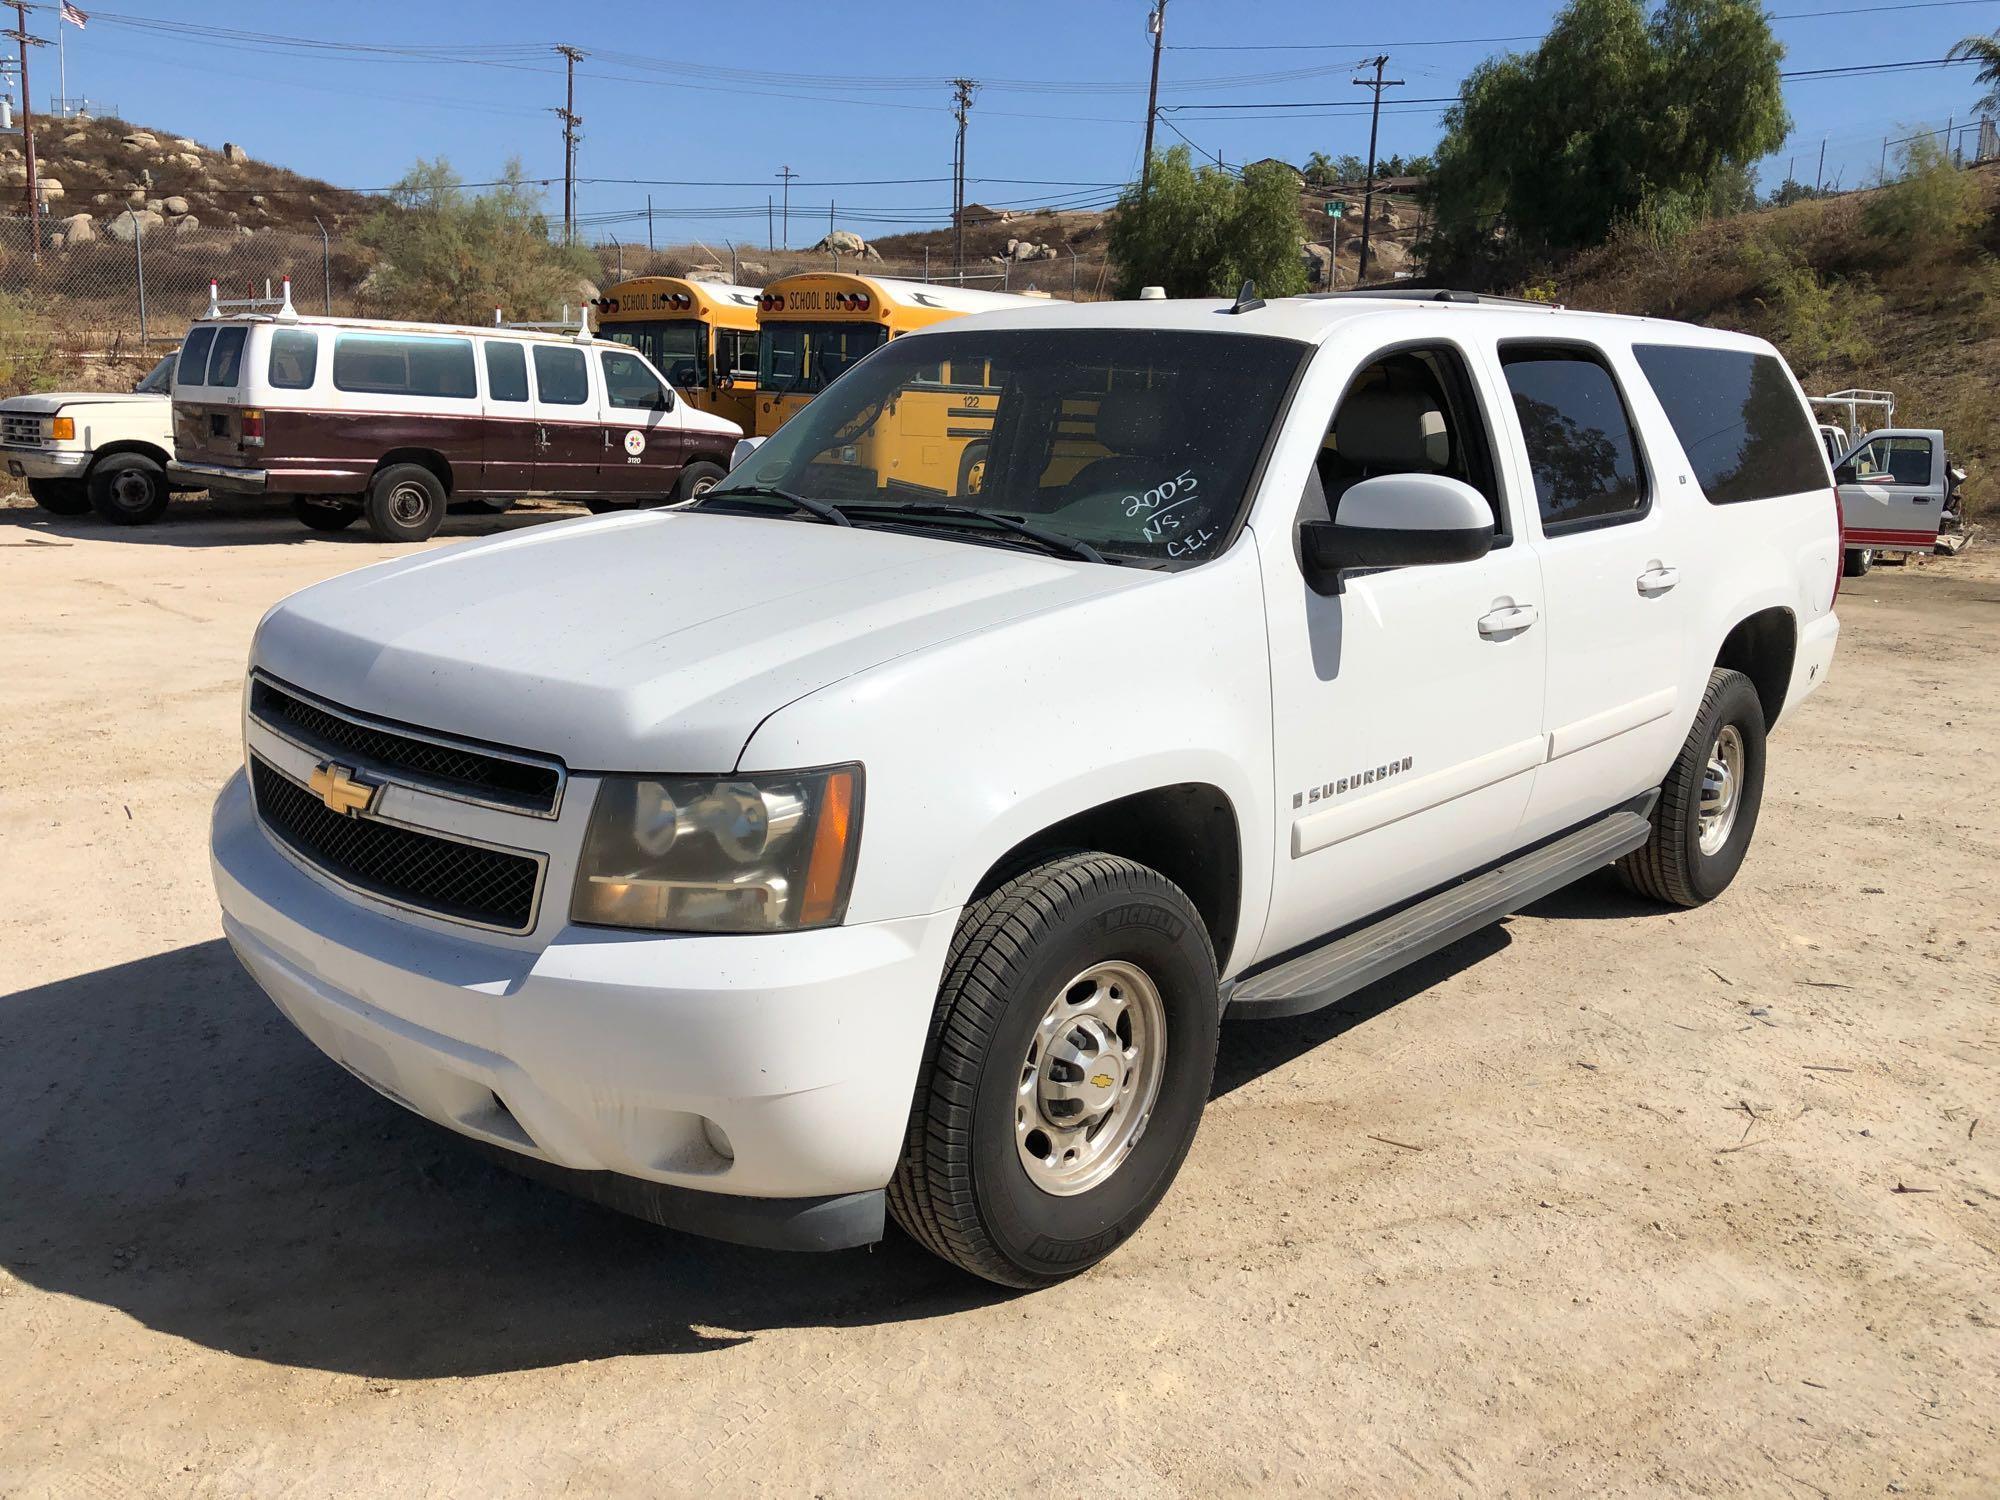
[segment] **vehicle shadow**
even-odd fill
[[[761,1252],[671,1233],[517,1177],[359,1084],[296,1035],[218,939],[0,997],[0,1264],[27,1285],[117,1308],[148,1326],[217,1350],[284,1364],[390,1378],[427,1378],[537,1368],[622,1354],[695,1354],[743,1342],[765,1328],[854,1325],[934,1318],[1008,1296],[933,1259],[896,1233],[874,1249],[819,1256]]]
[[[200,494],[176,497],[158,523],[140,526],[121,526],[105,522],[93,514],[61,517],[29,504],[0,505],[0,546],[90,540],[141,546],[196,548],[274,544],[317,543],[380,551],[387,557],[398,544],[381,542],[362,521],[338,532],[314,532],[295,519],[284,500]],[[466,504],[454,504],[437,536],[440,540],[466,539],[500,534],[551,521],[577,518],[589,514],[581,504],[539,500],[519,502],[500,515],[479,511]]]

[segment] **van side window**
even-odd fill
[[[177,384],[183,386],[198,386],[205,383],[206,369],[214,338],[215,330],[211,325],[193,328],[187,337],[180,353],[175,379]]]
[[[1528,456],[1545,534],[1636,519],[1648,509],[1648,495],[1639,460],[1637,437],[1620,391],[1607,365],[1596,351],[1569,345],[1541,346],[1502,345],[1501,358]]]
[[[1462,481],[1481,493],[1493,509],[1497,545],[1504,544],[1509,530],[1496,479],[1490,442],[1463,355],[1450,345],[1401,348],[1370,361],[1352,380],[1324,434],[1316,467],[1331,518],[1343,493],[1362,479],[1385,474],[1434,474]]]
[[[476,398],[477,390],[473,346],[471,340],[342,333],[336,339],[333,361],[333,384],[342,391],[429,397]]]
[[[589,400],[589,385],[584,353],[577,348],[537,344],[533,350],[536,384],[540,400],[547,404],[580,405]]]
[[[310,329],[277,329],[272,334],[267,373],[268,382],[274,388],[299,390],[308,389],[314,384],[316,374],[318,334]]]
[[[218,329],[210,360],[206,383],[211,386],[232,388],[238,385],[241,371],[242,356],[247,330],[241,325]]]
[[[621,351],[605,350],[600,356],[609,404],[616,409],[667,410],[669,405],[665,387],[639,356]]]
[[[484,343],[486,368],[490,400],[525,403],[529,398],[525,351],[522,344],[489,340]]]
[[[1662,406],[1707,500],[1716,504],[1760,500],[1825,488],[1815,431],[1778,358],[1742,350],[1640,344],[1633,353]]]

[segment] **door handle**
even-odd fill
[[[1639,594],[1649,596],[1665,593],[1678,585],[1680,574],[1676,567],[1656,566],[1643,571],[1637,578],[1636,583]]]
[[[1477,621],[1479,633],[1488,638],[1507,636],[1527,628],[1538,620],[1538,610],[1532,605],[1518,605],[1495,609],[1484,615]]]
[[[550,440],[544,426],[538,424],[536,431],[536,443],[538,450],[545,451],[551,446]]]

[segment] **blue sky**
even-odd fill
[[[850,0],[837,5],[771,0],[747,7],[552,5],[521,0],[256,3],[252,0],[117,0],[117,11],[82,0],[90,28],[65,28],[68,91],[213,145],[238,140],[258,157],[354,188],[388,184],[418,155],[445,155],[469,181],[486,179],[512,154],[536,177],[561,178],[559,41],[579,47],[580,207],[589,236],[644,240],[642,211],[650,191],[660,240],[763,241],[765,199],[783,165],[793,169],[791,240],[808,243],[824,230],[830,201],[843,225],[872,236],[943,219],[950,200],[950,76],[982,79],[969,134],[970,198],[993,205],[1100,204],[1136,171],[1145,109],[1147,0],[1071,0],[1068,5]],[[1310,151],[1366,153],[1366,92],[1351,83],[1357,61],[1382,50],[1405,85],[1387,97],[1380,150],[1410,153],[1435,145],[1440,103],[1481,56],[1530,46],[1557,7],[1532,0],[1451,0],[1397,9],[1294,0],[1169,0],[1161,100],[1187,139],[1233,164],[1270,155],[1301,162]],[[1810,182],[1825,138],[1827,177],[1853,185],[1874,173],[1883,136],[1966,117],[1977,91],[1964,67],[1787,84],[1795,137],[1761,174],[1769,187],[1794,157]],[[1894,0],[1768,0],[1777,22],[1790,70],[1939,58],[1960,35],[2000,27],[2000,0],[1834,14]],[[32,57],[37,106],[57,90],[56,50]],[[53,38],[56,14],[50,5],[30,12],[34,31]],[[338,43],[339,47],[272,46],[269,35]],[[677,180],[656,187],[611,178]]]

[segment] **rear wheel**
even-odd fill
[[[168,506],[170,492],[164,469],[156,460],[141,453],[117,453],[96,462],[87,479],[90,505],[102,519],[121,525],[148,524],[158,519]]]
[[[1203,921],[1180,889],[1154,870],[1109,854],[1083,853],[1056,858],[1023,872],[966,909],[959,922],[932,1020],[901,1163],[889,1188],[889,1205],[899,1224],[927,1249],[986,1279],[1014,1287],[1047,1286],[1090,1267],[1131,1236],[1165,1194],[1192,1143],[1212,1078],[1219,1026],[1216,965]]]
[[[331,532],[341,530],[353,524],[363,513],[361,504],[351,499],[314,495],[300,495],[293,498],[291,508],[296,519],[309,529],[322,532]]]
[[[1874,560],[1874,552],[1871,547],[1847,549],[1844,554],[1843,563],[1843,575],[1847,577],[1862,577],[1869,572]]]
[[[30,495],[41,508],[57,515],[72,516],[86,513],[93,507],[85,481],[72,479],[32,478],[26,481]]]
[[[1713,670],[1693,727],[1661,789],[1652,816],[1652,832],[1646,844],[1617,862],[1618,873],[1629,888],[1642,895],[1677,906],[1693,907],[1714,899],[1730,884],[1747,854],[1760,809],[1765,767],[1765,724],[1762,704],[1751,681],[1740,672]]]
[[[988,449],[985,441],[967,445],[961,458],[958,479],[957,494],[966,497],[978,495],[982,491]]]
[[[383,540],[403,542],[423,541],[436,533],[446,516],[447,496],[443,485],[431,470],[414,463],[393,464],[379,471],[371,484],[365,506],[369,527]]]

